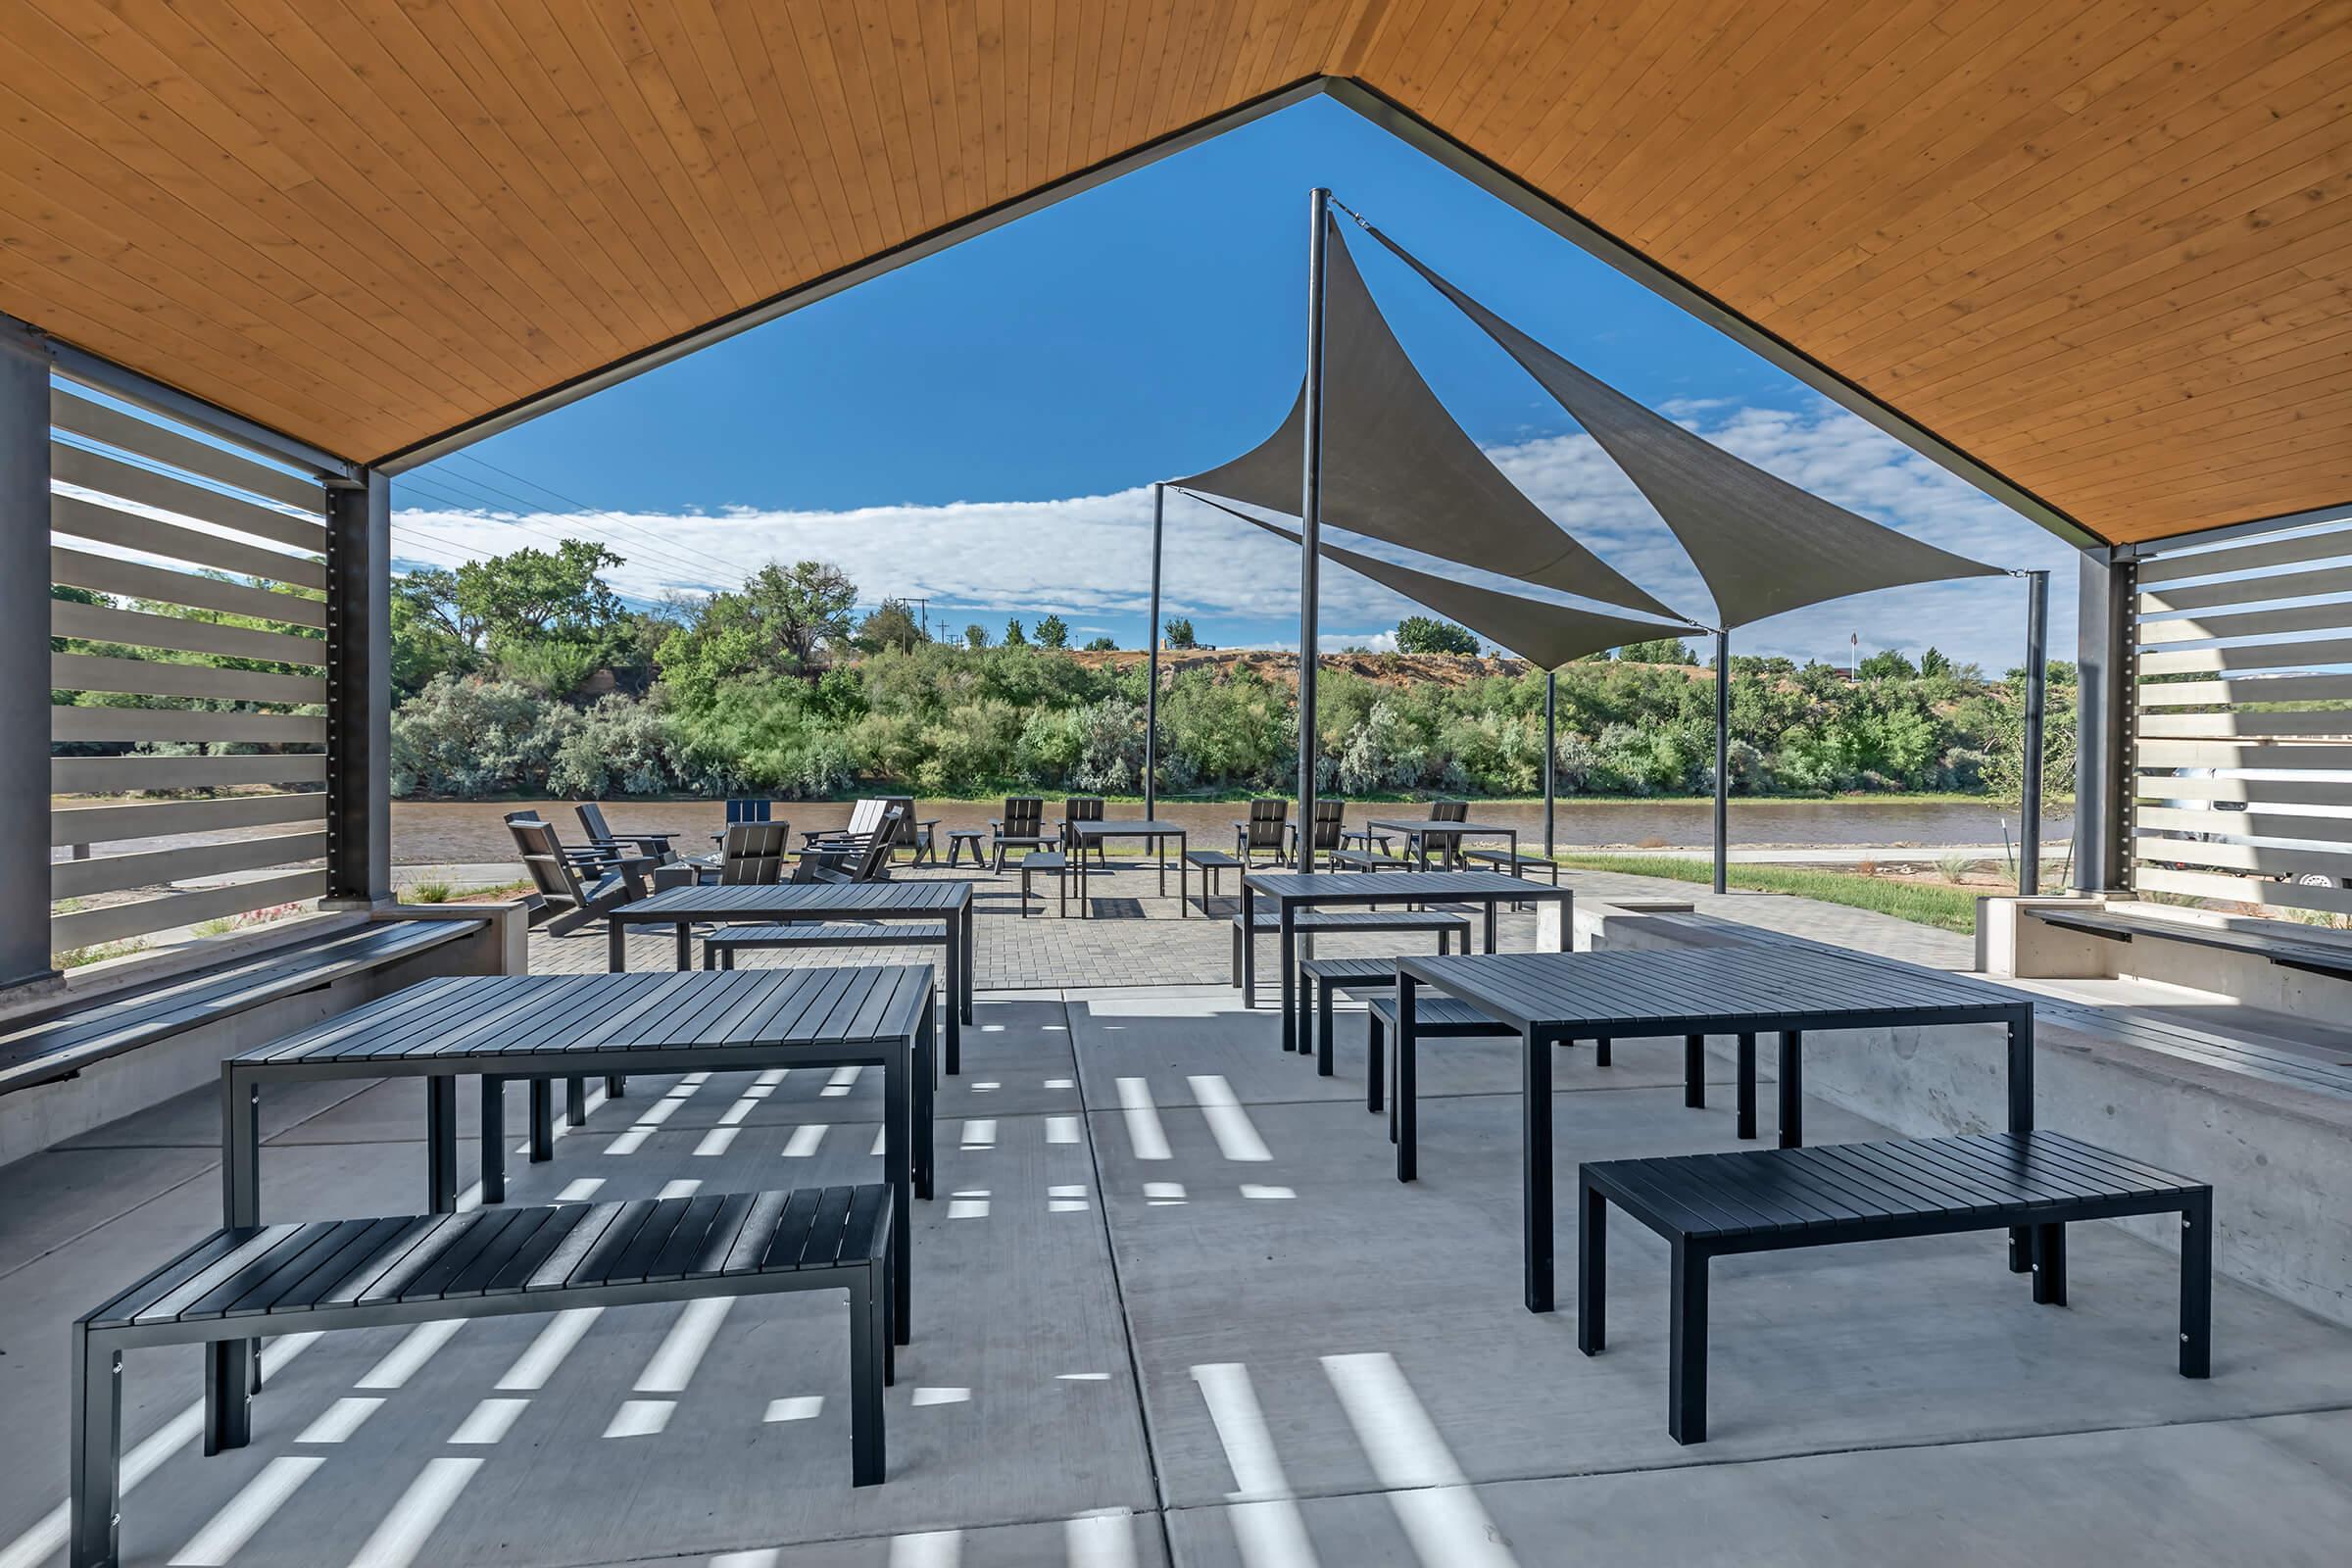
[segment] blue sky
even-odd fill
[[[1587,368],[1778,472],[1884,521],[1999,564],[2056,567],[2054,648],[2072,648],[2071,550],[1577,249],[1338,106],[1315,99],[561,410],[405,477],[395,488],[397,548],[404,563],[441,563],[570,535],[602,538],[630,561],[613,578],[634,599],[727,586],[770,558],[836,560],[868,599],[920,595],[949,631],[1057,610],[1078,633],[1141,646],[1149,564],[1149,482],[1219,463],[1264,439],[1295,395],[1302,355],[1307,190],[1324,183],[1453,280]],[[1704,619],[1708,601],[1652,513],[1566,416],[1493,344],[1392,259],[1361,242],[1353,251],[1394,328],[1456,419],[1537,502],[1645,587]],[[1892,592],[1780,617],[1742,634],[1743,649],[1842,659],[1850,631],[1871,647],[1941,648],[1997,669],[2018,661],[2024,590],[1990,580]],[[1288,645],[1297,639],[1295,551],[1181,502],[1171,506],[1167,598],[1210,642]],[[1350,573],[1325,571],[1324,645],[1374,645],[1410,607]]]

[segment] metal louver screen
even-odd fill
[[[55,379],[51,389],[52,760],[51,847],[69,852],[50,865],[52,949],[81,958],[111,947],[233,928],[242,916],[315,899],[325,890],[326,796],[324,492],[314,479],[273,466],[157,419],[125,412]]]
[[[2321,528],[2215,548],[2143,556],[2135,567],[2132,834],[2133,886],[2143,891],[2289,910],[2352,916],[2352,518]]]

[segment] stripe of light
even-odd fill
[[[804,1125],[794,1129],[782,1152],[785,1157],[806,1158],[815,1154],[826,1133],[826,1124],[817,1123]]]
[[[347,1396],[338,1399],[310,1423],[294,1441],[304,1444],[337,1444],[347,1441],[368,1417],[385,1402],[382,1398]]]
[[[1140,1077],[1118,1077],[1117,1083],[1118,1094],[1135,1158],[1147,1160],[1164,1160],[1171,1157],[1170,1150],[1147,1081]]]
[[[1270,1161],[1272,1155],[1224,1076],[1211,1074],[1190,1076],[1188,1081],[1224,1157],[1230,1161],[1245,1162]]]
[[[1229,1496],[1229,1517],[1246,1568],[1310,1568],[1318,1562],[1294,1500],[1246,1366],[1238,1362],[1194,1365],[1190,1370],[1200,1389],[1237,1486]]]
[[[1322,1356],[1322,1363],[1392,1507],[1423,1563],[1452,1568],[1516,1568],[1517,1559],[1504,1544],[1448,1448],[1391,1354],[1375,1352]]]
[[[523,1398],[487,1397],[480,1400],[447,1442],[457,1446],[489,1446],[501,1442],[530,1401]]]
[[[354,1385],[358,1388],[375,1390],[395,1390],[400,1388],[436,1353],[464,1325],[464,1319],[425,1322],[410,1331],[399,1346],[385,1355]]]
[[[948,1530],[898,1536],[893,1539],[888,1559],[889,1568],[956,1568],[960,1559],[961,1531]]]
[[[603,1312],[603,1307],[577,1307],[559,1311],[495,1385],[500,1391],[537,1391],[545,1384]]]
[[[633,1386],[637,1393],[679,1393],[685,1390],[734,1302],[734,1298],[709,1298],[688,1302]]]
[[[478,1457],[439,1457],[431,1459],[353,1558],[349,1568],[409,1568],[484,1461]]]
[[[288,1456],[272,1459],[169,1560],[173,1568],[223,1568],[324,1461],[323,1456]]]
[[[1069,1568],[1136,1568],[1137,1559],[1134,1546],[1131,1509],[1107,1508],[1081,1513],[1064,1521],[1065,1557]]]

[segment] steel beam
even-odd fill
[[[2078,772],[2074,828],[2075,887],[2090,893],[2130,887],[2132,797],[2135,569],[2132,561],[2115,551],[2085,551],[2081,559],[2078,632]]]
[[[327,494],[327,890],[324,907],[367,907],[392,901],[389,829],[390,598],[390,478],[378,470],[365,470],[360,484],[331,488]]]
[[[1310,235],[1307,311],[1307,338],[1302,453],[1301,546],[1298,703],[1298,869],[1312,871],[1315,865],[1314,809],[1316,795],[1316,713],[1318,577],[1323,404],[1325,270],[1329,235],[1329,190],[1319,187],[1310,192]]]
[[[0,340],[0,864],[11,868],[0,880],[0,989],[53,978],[49,928],[50,703],[49,488],[51,480],[48,358],[21,339]]]

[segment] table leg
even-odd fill
[[[1236,932],[1236,982],[1243,990],[1246,1008],[1254,1007],[1254,893],[1248,880],[1248,872],[1246,867],[1240,889],[1240,920]]]
[[[553,1087],[551,1079],[533,1078],[528,1081],[528,1124],[529,1161],[534,1163],[552,1160],[553,1125]]]
[[[2007,1058],[2009,1131],[2015,1133],[2031,1132],[2034,1126],[2034,1014],[2030,1004],[2013,1015],[2008,1026]],[[2026,1273],[2034,1266],[2035,1247],[2034,1231],[2028,1227],[2012,1227],[2009,1232],[2009,1265],[2011,1273]]]
[[[427,1213],[440,1214],[455,1212],[457,1179],[457,1087],[454,1075],[434,1074],[426,1078]]]
[[[1705,1079],[1704,1036],[1693,1034],[1686,1036],[1684,1061],[1684,1102],[1687,1108],[1705,1108]]]
[[[1280,983],[1280,998],[1282,1012],[1283,1048],[1286,1053],[1298,1050],[1295,1004],[1297,948],[1296,906],[1290,899],[1278,900]]]
[[[908,1052],[904,1048],[885,1058],[885,1152],[886,1177],[894,1193],[894,1216],[911,1214],[911,1064]],[[894,1224],[891,1244],[895,1280],[894,1330],[898,1344],[908,1344],[909,1320],[909,1243],[911,1224]]]
[[[1580,1171],[1580,1222],[1578,1291],[1578,1348],[1583,1354],[1593,1355],[1605,1348],[1606,1263],[1606,1199],[1592,1188],[1589,1178]]]
[[[1396,1175],[1399,1183],[1417,1180],[1417,982],[1400,972],[1396,992],[1396,1026],[1392,1064],[1395,1080],[1392,1101],[1392,1123],[1396,1149]]]
[[[1736,1136],[1742,1140],[1753,1140],[1756,1135],[1756,1036],[1751,1032],[1737,1035],[1737,1088]]]
[[[231,1228],[259,1225],[259,1083],[242,1081],[229,1067],[223,1067],[223,1222]],[[249,1432],[249,1396],[260,1389],[259,1340],[242,1339],[215,1343],[208,1350],[206,1453],[245,1445]]]
[[[586,1079],[577,1075],[566,1078],[566,1124],[573,1129],[584,1128],[587,1118],[586,1096]]]
[[[1550,1312],[1554,1305],[1552,1065],[1549,1045],[1529,1032],[1522,1034],[1523,1082],[1523,1244],[1525,1299],[1530,1312]]]
[[[479,1155],[481,1170],[482,1201],[487,1204],[504,1202],[505,1198],[505,1145],[504,1101],[505,1077],[485,1074],[480,1081]]]
[[[974,1021],[976,950],[975,906],[967,900],[960,913],[960,940],[963,946],[962,976],[963,989],[959,1004],[963,1023],[969,1024]]]
[[[1780,1032],[1777,1068],[1778,1142],[1779,1148],[1789,1149],[1802,1147],[1802,1097],[1801,1032],[1792,1030]]]
[[[626,950],[626,929],[622,922],[607,914],[608,971],[612,973],[621,973],[627,970]]]
[[[1322,982],[1317,995],[1317,1044],[1318,1075],[1331,1077],[1334,1072],[1334,1016],[1333,984],[1327,979]]]
[[[692,927],[690,922],[680,921],[675,924],[675,968],[680,971],[690,970],[693,966],[692,942]]]
[[[1485,903],[1483,931],[1484,953],[1491,955],[1497,951],[1497,901],[1490,899]]]
[[[928,1201],[933,1197],[935,1164],[934,1133],[938,1063],[936,1030],[927,1019],[915,1036],[914,1050],[916,1058],[912,1096],[913,1178],[916,1196]]]

